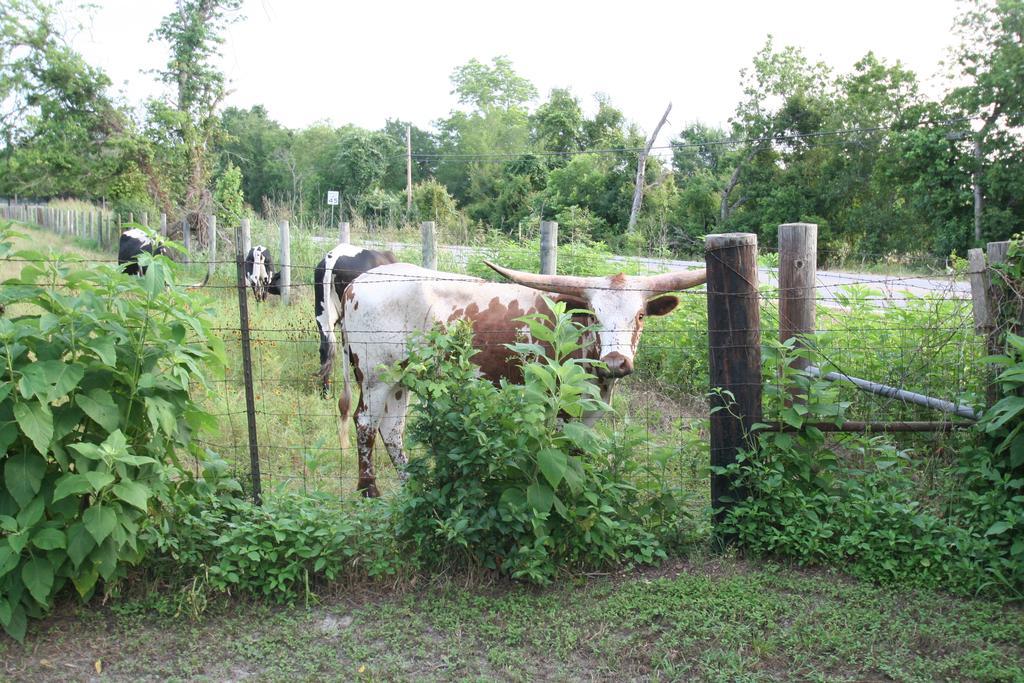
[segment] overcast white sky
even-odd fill
[[[606,1],[550,0],[406,2],[402,1],[318,2],[307,0],[246,0],[243,20],[227,29],[223,66],[233,91],[226,104],[244,107],[262,103],[273,119],[295,129],[320,120],[380,129],[387,118],[401,118],[425,129],[456,106],[449,79],[452,69],[474,58],[487,63],[495,55],[509,55],[517,72],[535,84],[544,100],[554,87],[569,87],[591,112],[592,93],[603,92],[646,132],[652,129],[670,100],[674,111],[660,137],[663,143],[692,121],[724,125],[740,97],[738,74],[772,33],[777,46],[794,45],[839,71],[846,71],[870,49],[891,63],[900,60],[915,71],[931,92],[941,92],[944,73],[940,64],[955,41],[950,31],[960,6],[953,0],[796,0]],[[144,72],[166,63],[166,46],[147,39],[162,17],[174,8],[174,0],[94,0],[100,7],[71,44],[93,64],[103,67],[129,99],[136,102],[161,91],[153,76]]]

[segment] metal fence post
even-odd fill
[[[245,393],[252,490],[254,504],[261,505],[262,500],[260,467],[258,451],[251,357],[248,312],[247,303],[248,299],[244,279],[244,255],[241,251],[241,230],[236,227],[236,276],[240,322],[240,334],[242,351],[243,377]]]
[[[735,462],[738,451],[752,446],[751,426],[762,419],[762,402],[759,297],[757,285],[757,236],[749,233],[728,233],[706,236],[707,296],[711,400],[710,434],[711,466],[724,467]],[[729,477],[712,472],[711,477],[711,497],[714,523],[722,523],[731,503],[745,498],[747,492],[736,487]]]

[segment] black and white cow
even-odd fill
[[[264,302],[269,294],[280,295],[280,272],[274,272],[273,263],[268,249],[261,245],[256,245],[250,249],[245,258],[244,269],[246,284],[252,289],[255,299],[260,302]]]
[[[320,338],[320,358],[321,366],[318,376],[320,380],[322,396],[326,397],[329,393],[330,377],[336,352],[335,329],[342,315],[342,297],[345,289],[356,277],[378,266],[396,263],[398,259],[389,251],[378,251],[342,243],[330,250],[314,269],[314,283],[315,314]]]
[[[143,252],[155,255],[168,255],[168,251],[163,245],[155,246],[151,238],[143,230],[132,228],[121,233],[119,243],[118,264],[124,267],[124,272],[131,275],[145,275],[146,268],[138,264],[138,255]]]

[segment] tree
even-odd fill
[[[4,172],[0,174],[0,192],[50,196],[61,194],[82,197],[96,197],[106,193],[106,188],[120,176],[136,172],[134,131],[129,118],[106,93],[111,82],[104,72],[89,65],[66,44],[57,22],[59,5],[40,0],[11,0],[0,15],[0,141]]]
[[[293,133],[268,117],[266,109],[259,104],[247,110],[229,107],[221,114],[221,124],[224,134],[220,141],[219,150],[223,165],[236,165],[241,173],[243,194],[247,203],[256,208],[261,207],[264,198],[277,199],[288,197],[295,190],[288,163]]]
[[[549,157],[550,163],[554,168],[563,165],[568,161],[566,155],[583,150],[585,143],[584,123],[585,118],[579,102],[568,89],[556,89],[551,91],[548,101],[539,106],[531,117],[531,138],[540,151],[561,153],[563,156],[554,155]]]
[[[208,213],[212,207],[210,182],[213,169],[212,150],[221,132],[220,119],[216,113],[227,93],[226,78],[213,62],[220,56],[219,47],[224,40],[221,34],[228,24],[241,18],[239,12],[243,0],[179,0],[177,9],[166,16],[151,37],[166,42],[171,50],[166,69],[159,72],[160,79],[175,90],[174,109],[177,115],[172,117],[169,108],[156,108],[160,115],[158,125],[169,127],[174,136],[175,150],[184,160],[179,164],[185,177],[178,179],[184,187],[184,209],[194,219],[200,213]],[[202,244],[208,239],[201,228],[196,235]]]
[[[1024,123],[1024,0],[972,0],[958,20],[956,30],[962,41],[955,53],[956,62],[968,84],[954,89],[950,96],[950,103],[978,122],[973,141],[974,237],[976,242],[982,241],[985,189],[994,190],[995,177],[990,181],[984,176],[988,173],[998,176],[1012,175],[1024,181],[1024,174],[1014,173],[1004,164],[1009,163],[1019,169],[1020,152],[1022,148],[1020,130]],[[1010,195],[992,196],[998,208],[1020,216],[1022,209],[1019,190]],[[988,236],[995,238],[1001,236],[992,231]]]

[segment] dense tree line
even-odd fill
[[[937,100],[922,95],[918,75],[869,51],[847,74],[808,60],[799,48],[775,45],[770,37],[740,76],[744,94],[726,128],[693,123],[647,162],[642,210],[635,234],[626,230],[644,133],[602,95],[588,117],[579,95],[567,89],[553,89],[544,99],[504,56],[458,66],[450,76],[457,105],[446,118],[422,126],[393,118],[378,130],[318,123],[296,131],[276,123],[264,107],[223,108],[226,80],[214,66],[225,25],[241,18],[241,0],[185,0],[155,28],[151,37],[169,47],[168,67],[158,74],[168,93],[137,110],[111,96],[109,78],[70,49],[57,27],[61,9],[46,0],[12,0],[0,16],[0,195],[103,199],[124,210],[160,209],[173,214],[217,210],[231,218],[244,210],[314,222],[327,220],[326,190],[341,190],[343,214],[390,226],[423,218],[516,235],[545,219],[559,220],[565,237],[691,248],[704,233],[729,230],[755,231],[770,245],[779,222],[818,222],[824,250],[838,253],[961,252],[973,243],[1005,238],[1021,228],[1024,136],[1024,0],[965,0],[956,26],[948,92]],[[414,200],[411,212],[406,206],[406,128],[411,130]]]

